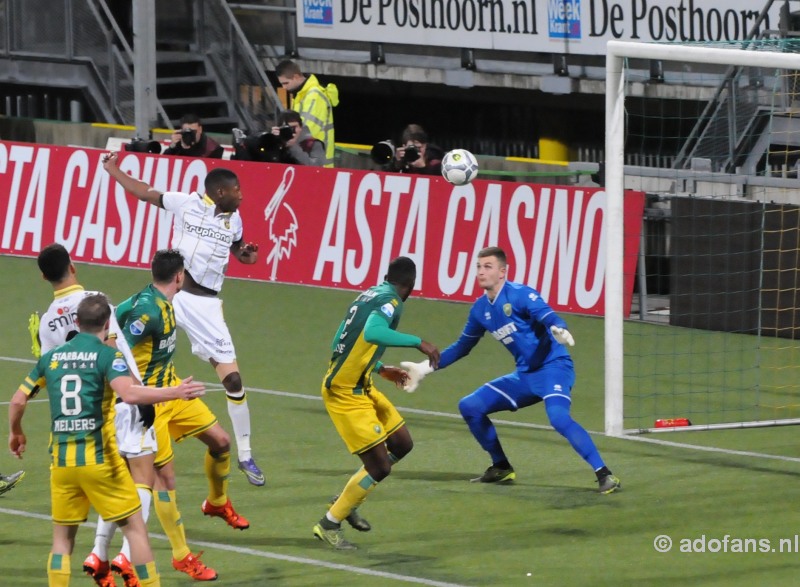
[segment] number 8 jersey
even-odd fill
[[[115,437],[114,416],[114,393],[109,383],[118,376],[131,376],[127,363],[121,353],[103,344],[96,335],[78,332],[70,341],[43,354],[22,385],[22,389],[30,396],[35,394],[41,386],[47,386],[51,417],[51,428],[50,451],[53,467],[70,467],[103,464],[119,459]]]

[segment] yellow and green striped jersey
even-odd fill
[[[325,385],[329,390],[333,387],[353,389],[354,393],[370,392],[372,384],[372,371],[387,347],[367,342],[364,338],[364,330],[369,316],[375,314],[386,320],[392,330],[396,329],[403,311],[403,301],[392,284],[385,282],[361,293],[350,306],[332,342],[331,347],[333,352],[330,365],[325,377]]]
[[[172,359],[176,346],[177,334],[174,310],[170,300],[151,284],[141,291],[122,302],[117,308],[116,317],[133,354],[144,385],[154,387],[168,387],[180,383]]]
[[[51,416],[50,452],[53,467],[72,467],[102,464],[112,461],[117,455],[114,421],[114,393],[109,384],[114,379],[120,376],[131,376],[127,364],[121,353],[105,345],[93,334],[79,333],[68,342],[53,349],[42,355],[20,388],[30,396],[46,386]]]

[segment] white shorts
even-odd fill
[[[126,458],[134,458],[156,453],[157,445],[154,426],[144,429],[137,406],[119,402],[115,406],[115,416],[116,436],[119,453]]]
[[[232,363],[236,361],[236,354],[231,336],[223,316],[222,305],[222,300],[215,296],[201,296],[181,291],[173,297],[173,304],[177,325],[185,331],[190,341],[193,354],[205,360],[212,359],[218,363]]]

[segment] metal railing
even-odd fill
[[[77,79],[74,73],[64,73],[64,79],[49,79],[53,86],[74,84],[80,81],[91,88],[91,98],[113,123],[134,124],[134,86],[132,66],[133,52],[113,18],[105,0],[64,0],[58,3],[47,0],[6,0],[0,7],[0,56],[44,63],[66,63],[79,66],[86,76],[83,80]],[[166,121],[164,110],[158,105],[159,115]],[[52,70],[58,75],[58,68]]]
[[[133,73],[134,51],[113,15],[108,0],[7,0],[0,4],[0,57],[22,59],[44,63],[69,63],[81,67],[85,79],[66,79],[50,79],[54,87],[81,84],[90,87],[87,98],[96,105],[108,122],[135,125],[134,77]],[[260,130],[272,125],[282,105],[252,48],[227,4],[222,0],[198,0],[193,6],[195,50],[202,55],[219,90],[241,124],[253,130]],[[172,124],[162,104],[156,99],[157,123],[169,128]]]
[[[124,77],[124,82],[119,84],[120,78],[116,75],[110,85],[110,96],[112,103],[120,109],[124,124],[135,125],[134,72],[133,73],[134,52],[111,12],[106,0],[87,0],[87,4],[91,7],[103,31],[113,41],[109,43],[112,58],[108,60],[114,64],[111,73],[121,72]],[[165,127],[170,128],[169,118],[160,102],[156,99],[156,110],[161,122]]]
[[[753,144],[755,133],[760,132],[759,119],[776,108],[786,108],[791,80],[784,78],[769,80],[771,76],[764,76],[761,71],[751,71],[747,68],[729,67],[712,100],[710,100],[676,158],[674,164],[676,168],[689,168],[695,158],[710,159],[714,171],[735,171],[737,164],[748,154],[741,152]],[[751,28],[741,48],[748,50],[766,50],[797,51],[797,39],[789,39],[789,1],[798,4],[798,0],[768,0],[766,4]],[[782,1],[780,30],[758,32],[775,1]]]
[[[236,116],[246,128],[252,131],[263,130],[274,124],[278,114],[283,108],[280,99],[268,79],[250,43],[244,34],[230,8],[224,0],[198,0],[194,16],[197,47],[208,63],[210,71],[218,81],[218,87],[223,93],[229,104],[233,105]]]

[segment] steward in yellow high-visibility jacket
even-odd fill
[[[333,113],[333,108],[339,104],[338,87],[334,84],[330,83],[323,87],[315,75],[305,76],[296,63],[290,60],[283,60],[276,66],[276,75],[281,86],[289,93],[293,95],[290,107],[301,115],[303,123],[310,130],[312,137],[323,142],[326,154],[325,167],[333,167],[334,161],[335,143]]]

